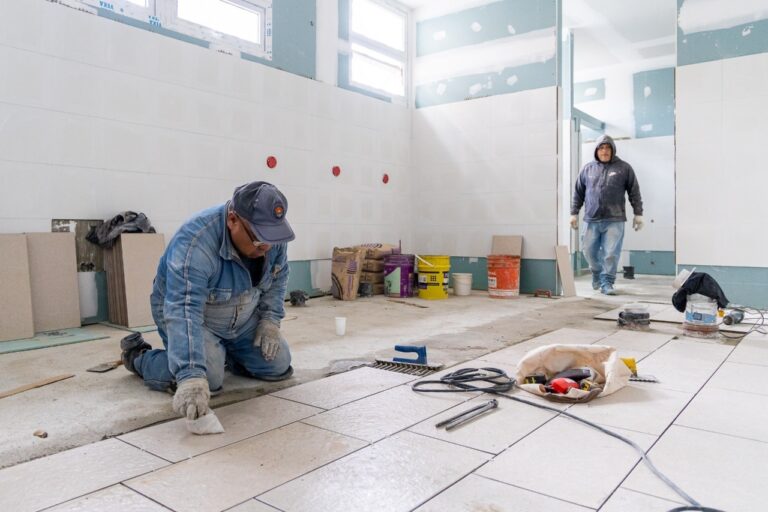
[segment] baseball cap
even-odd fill
[[[287,199],[275,186],[266,182],[258,181],[245,184],[235,189],[232,200],[232,208],[236,214],[246,221],[253,232],[260,241],[272,244],[288,242],[295,239],[295,235],[286,218],[287,208]]]

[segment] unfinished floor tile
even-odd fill
[[[136,492],[121,485],[116,485],[94,493],[73,500],[47,510],[47,512],[81,512],[94,511],[145,512],[168,512],[168,509],[152,501]]]
[[[242,402],[219,408],[215,412],[225,430],[222,434],[200,436],[190,433],[187,428],[185,419],[179,419],[132,432],[119,437],[126,442],[170,461],[177,462],[223,446],[228,445],[316,414],[323,410],[271,396],[262,396]]]
[[[600,509],[600,512],[667,512],[676,508],[687,504],[678,498],[678,501],[671,501],[661,498],[622,488],[619,488]]]
[[[765,484],[768,455],[768,444],[740,438],[673,425],[648,453],[651,459],[660,470],[685,492],[705,506],[730,511],[752,511],[763,510],[768,499],[768,488]],[[641,463],[621,487],[679,502],[680,498]]]
[[[587,508],[482,477],[472,474],[447,489],[414,511],[417,512],[455,512],[476,511],[509,512],[532,511],[563,512],[586,512],[592,510]]]
[[[670,390],[658,387],[655,383],[636,383],[630,382],[627,386],[610,395],[598,398],[583,404],[577,404],[570,408],[568,412],[589,421],[603,425],[641,432],[659,436],[670,425],[693,397],[692,393]]]
[[[606,434],[567,418],[556,418],[523,439],[476,472],[479,475],[590,508],[597,508],[604,502],[632,469],[640,457],[632,447]],[[642,448],[647,449],[657,437],[611,427],[611,430],[632,440]],[[585,478],[552,478],[552,467],[563,468],[578,468],[578,474]]]
[[[764,376],[766,372],[766,368],[762,366],[758,365],[738,363],[731,363],[729,359],[720,367],[706,384],[706,388],[713,388],[744,392],[745,391],[758,394],[768,395],[768,388],[764,384]]]
[[[554,417],[557,413],[547,411],[518,402],[490,395],[483,395],[443,412],[410,428],[410,431],[490,453],[498,454],[509,446]],[[474,420],[449,431],[444,428],[436,428],[436,423],[457,415],[473,407],[483,404],[494,398],[498,403],[497,408],[478,417]]]
[[[331,409],[353,401],[405,383],[415,379],[414,376],[366,367],[362,367],[340,374],[285,389],[271,395],[325,409]]]
[[[241,503],[257,495],[365,446],[364,442],[300,423],[295,423],[185,461],[150,475],[125,482],[127,486],[174,510],[193,512],[219,511]]]
[[[768,396],[749,392],[741,392],[712,388],[707,386],[700,392],[675,422],[675,424],[703,430],[768,442]]]
[[[503,364],[514,366],[531,350],[540,346],[532,339],[482,356],[479,359],[488,363]]]
[[[116,439],[110,439],[0,470],[0,510],[18,512],[33,511],[52,506],[118,483],[123,480],[152,471],[167,465],[167,462]]]
[[[409,385],[403,385],[356,401],[306,419],[305,423],[367,441],[374,442],[415,424],[473,397],[466,393],[432,393],[424,394],[413,391]]]
[[[768,336],[759,334],[750,334],[740,341],[738,345],[728,358],[728,362],[751,364],[755,365],[768,366]]]
[[[264,494],[259,499],[280,509],[295,512],[312,512],[330,510],[337,512],[350,511],[355,512],[375,510],[381,512],[409,511],[460,479],[485,462],[490,455],[409,432],[402,432],[357,452]]]

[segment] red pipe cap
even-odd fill
[[[389,175],[386,173],[385,173],[382,178],[382,182],[385,184],[387,184],[389,181]]]
[[[272,156],[268,156],[266,163],[267,167],[271,169],[275,168],[277,165],[277,161],[276,157]]]
[[[332,170],[332,174],[336,177],[338,177],[339,176],[341,172],[341,168],[338,166],[333,166]]]

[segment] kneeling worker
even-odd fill
[[[175,391],[173,406],[175,411],[191,420],[207,414],[210,393],[221,390],[226,365],[233,373],[267,381],[288,379],[293,373],[289,348],[280,330],[289,270],[287,262],[287,243],[296,238],[286,218],[287,199],[275,186],[265,182],[252,182],[236,188],[231,200],[222,205],[202,211],[183,224],[172,239],[159,263],[150,300],[153,317],[166,350],[154,350],[137,332],[121,340],[122,359],[126,368],[144,379],[147,386],[154,390]]]

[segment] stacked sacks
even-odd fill
[[[384,294],[384,258],[390,254],[400,254],[400,248],[394,245],[375,243],[357,245],[357,247],[363,252],[362,270],[360,281],[361,288],[369,288],[374,295],[379,294]]]
[[[354,300],[357,296],[362,268],[363,252],[360,248],[355,247],[347,248],[335,248],[333,249],[332,262],[332,287],[331,291],[334,298],[342,300]]]

